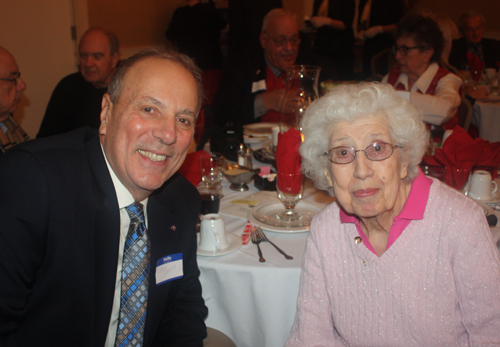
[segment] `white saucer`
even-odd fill
[[[284,205],[280,202],[270,202],[262,204],[259,204],[249,211],[247,218],[253,224],[259,226],[263,229],[269,231],[281,233],[297,233],[308,232],[310,228],[310,224],[313,218],[321,209],[315,206],[302,201],[300,201],[295,208],[296,211],[302,214],[302,218],[299,223],[299,225],[294,226],[290,225],[286,226],[281,226],[276,218],[276,214],[284,210]]]
[[[202,256],[210,256],[214,257],[217,256],[221,256],[229,254],[237,250],[242,246],[242,242],[241,238],[231,233],[226,233],[226,235],[229,245],[227,248],[219,251],[212,251],[204,250],[197,248],[197,255]],[[197,243],[199,243],[200,234],[198,232],[197,237]]]
[[[500,198],[497,192],[492,193],[492,199],[489,200],[483,199],[478,198],[469,192],[468,195],[470,197],[477,201],[488,203],[498,203],[500,202]]]
[[[243,126],[244,132],[244,134],[251,135],[261,135],[259,136],[267,135],[272,136],[272,128],[276,126],[279,126],[279,123],[255,123],[251,124],[248,124]]]

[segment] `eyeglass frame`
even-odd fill
[[[8,81],[10,82],[14,82],[15,86],[17,86],[19,78],[21,77],[21,72],[17,72],[15,77],[13,78],[0,78],[0,80]]]
[[[408,55],[409,51],[415,49],[424,49],[425,47],[426,46],[419,45],[410,47],[403,45],[401,46],[393,45],[392,49],[394,54],[398,54],[398,50],[402,56],[404,56]]]
[[[356,150],[352,147],[346,146],[340,146],[334,147],[323,153],[328,159],[330,162],[341,165],[349,164],[353,162],[355,160],[357,152],[364,152],[367,159],[371,161],[381,161],[385,160],[389,158],[393,155],[395,147],[396,148],[404,148],[403,146],[397,145],[393,145],[393,144],[381,141],[378,141],[373,143],[369,145],[364,149],[358,150]],[[368,148],[373,147],[376,145],[380,145],[381,144],[385,145],[389,145],[393,148],[392,149],[391,153],[386,157],[381,159],[374,159],[370,158],[366,151]],[[349,149],[353,151],[353,157],[351,161],[343,163],[339,163],[332,160],[329,153],[331,151],[340,148],[344,148]]]
[[[276,42],[277,38],[271,38],[267,32],[264,33],[270,38],[270,39],[276,47],[280,48],[285,47],[289,42],[293,47],[297,47],[300,45],[301,39],[299,35],[298,34],[296,38],[288,38],[284,37],[283,40],[283,42],[281,43]]]

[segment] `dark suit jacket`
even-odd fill
[[[450,64],[459,70],[464,70],[464,68],[468,63],[467,55],[468,49],[467,44],[465,38],[461,38],[453,41],[452,48],[450,53],[449,60]],[[485,68],[497,68],[496,63],[500,61],[500,41],[492,39],[483,38],[481,41],[483,52],[485,64]]]
[[[113,302],[118,255],[120,222],[116,193],[101,150],[97,131],[82,128],[72,132],[47,139],[31,141],[17,146],[0,158],[0,219],[2,223],[0,231],[0,346],[104,346]],[[202,339],[207,335],[204,321],[207,311],[202,298],[196,256],[196,240],[195,225],[200,205],[199,196],[195,188],[177,173],[161,188],[150,196],[148,204],[148,232],[151,243],[151,269],[144,346],[202,346]],[[183,278],[157,286],[155,278],[156,263],[159,258],[176,253],[183,253]]]
[[[254,100],[256,93],[252,93],[252,83],[262,80],[266,80],[267,70],[263,49],[258,49],[232,55],[227,57],[223,64],[223,73],[220,85],[215,97],[212,109],[216,125],[223,125],[227,122],[231,121],[238,127],[242,125],[259,122],[260,118],[254,119]],[[295,64],[316,65],[321,67],[320,77],[320,81],[336,78],[332,61],[325,57],[315,53],[301,49]]]

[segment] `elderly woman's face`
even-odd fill
[[[340,205],[348,212],[356,215],[361,218],[376,217],[403,206],[406,199],[406,193],[403,181],[407,174],[407,165],[401,158],[399,148],[395,148],[393,154],[387,159],[380,161],[370,161],[363,152],[357,152],[353,162],[346,164],[331,163],[325,170],[325,174],[331,186]],[[376,142],[383,142],[395,144],[390,134],[386,116],[382,115],[375,116],[371,115],[352,122],[342,122],[335,126],[330,137],[330,148],[341,146],[347,146],[359,151]]]
[[[426,70],[432,57],[434,50],[432,49],[421,50],[416,43],[413,38],[401,37],[396,40],[396,45],[399,49],[396,55],[396,59],[400,68],[401,72],[416,78],[420,77]],[[407,50],[406,54],[402,53]]]

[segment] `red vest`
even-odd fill
[[[441,67],[439,67],[430,84],[425,94],[431,95],[435,95],[437,85],[440,79],[449,74],[449,71]],[[393,86],[397,90],[406,91],[405,86],[401,83],[397,83],[398,78],[401,74],[399,67],[394,67],[389,71],[387,83]],[[453,117],[446,123],[441,125],[442,128],[446,130],[454,128],[458,123],[458,108],[457,111]],[[422,93],[419,89],[418,93]]]
[[[282,78],[276,77],[272,71],[266,63],[266,91],[271,91],[281,89],[285,90],[285,84]],[[273,110],[269,110],[261,117],[261,122],[271,122],[278,123],[280,118],[280,112]],[[280,76],[284,77],[284,73]]]

